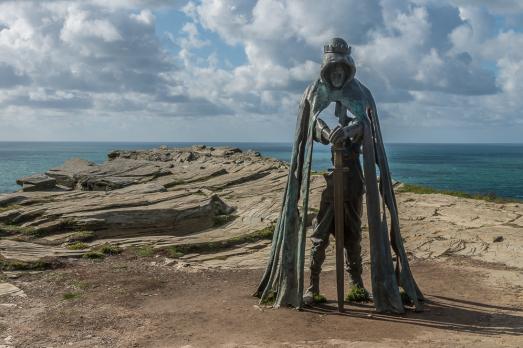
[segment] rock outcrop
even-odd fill
[[[45,252],[45,248],[33,248],[36,253],[32,254],[30,244],[57,244],[70,234],[79,231],[89,231],[95,235],[96,243],[109,238],[118,239],[117,243],[168,245],[172,244],[205,242],[231,239],[264,229],[274,223],[278,215],[282,191],[288,171],[285,163],[274,159],[261,157],[259,153],[227,147],[194,146],[189,148],[163,148],[134,151],[113,151],[108,156],[108,161],[98,164],[78,159],[67,160],[60,168],[50,169],[46,174],[37,176],[53,181],[53,186],[35,186],[32,192],[22,191],[0,195],[0,221],[7,239],[0,240],[1,255],[15,256],[7,250],[14,249],[14,243],[25,243],[15,250],[21,255],[25,253],[32,256],[55,256],[60,255],[56,245],[52,252]],[[70,255],[68,250],[64,249],[64,256]],[[55,190],[57,184],[63,190]]]

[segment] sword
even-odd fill
[[[334,168],[333,172],[334,190],[334,205],[335,227],[336,274],[338,311],[343,313],[344,309],[344,196],[343,198],[344,190],[344,172],[350,169],[343,166],[343,154],[344,146],[343,141],[333,145],[334,151]],[[347,108],[343,106],[340,102],[336,102],[335,114],[338,118],[341,125],[345,126],[347,122]]]

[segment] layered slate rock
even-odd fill
[[[70,251],[64,248],[60,254],[61,245],[45,248],[40,245],[56,244],[75,231],[89,231],[96,237],[92,244],[109,242],[122,245],[153,244],[158,247],[175,244],[200,243],[225,240],[251,234],[271,226],[277,218],[288,171],[287,165],[279,160],[261,157],[259,153],[228,147],[193,146],[189,148],[161,148],[145,150],[111,152],[106,162],[98,164],[78,159],[68,160],[60,167],[49,170],[46,175],[62,187],[69,187],[69,191],[50,191],[18,192],[0,195],[0,237],[4,226],[4,240],[0,240],[0,253],[4,256],[33,258],[49,256],[71,256]],[[9,249],[18,251],[10,254]]]

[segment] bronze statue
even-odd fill
[[[369,230],[372,290],[374,304],[378,312],[404,313],[404,308],[399,287],[403,289],[417,310],[421,310],[423,297],[411,273],[400,232],[396,201],[374,101],[370,91],[355,77],[356,67],[350,54],[352,50],[342,38],[334,38],[325,45],[320,77],[308,86],[302,98],[299,110],[288,179],[280,215],[274,233],[270,258],[264,275],[256,293],[264,304],[270,302],[276,307],[286,305],[300,308],[304,305],[303,291],[305,236],[313,141],[333,144],[334,173],[326,175],[327,187],[323,193],[319,211],[312,236],[311,269],[310,285],[304,300],[310,303],[312,295],[319,295],[319,277],[330,232],[335,232],[336,243],[338,291],[338,307],[343,310],[343,252],[345,248],[345,264],[353,285],[363,289],[361,274],[361,229],[362,197],[365,192]],[[332,103],[336,103],[336,115],[340,124],[332,130],[317,116]],[[376,171],[377,164],[380,174],[379,187]],[[361,152],[363,156],[363,170],[359,160]],[[390,215],[391,225],[387,221],[387,211]]]

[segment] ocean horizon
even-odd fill
[[[385,146],[393,179],[403,182],[421,185],[444,190],[460,191],[473,194],[494,194],[500,197],[523,199],[523,147],[523,143],[386,143]],[[117,141],[113,142],[53,141],[0,141],[0,193],[13,192],[20,188],[16,183],[16,179],[23,176],[44,172],[51,168],[59,166],[67,159],[77,157],[99,163],[106,161],[108,152],[118,149],[146,149],[164,145],[175,147],[203,144],[210,146],[231,146],[246,150],[255,150],[265,156],[287,161],[291,158],[292,144],[283,142],[129,142]],[[316,143],[313,158],[313,170],[325,170],[332,167],[330,160],[330,147]]]

